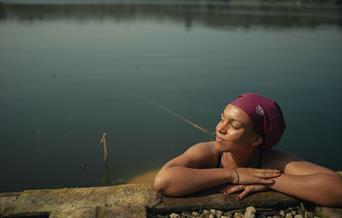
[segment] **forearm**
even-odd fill
[[[155,180],[154,188],[163,194],[171,196],[178,196],[190,194],[204,189],[212,187],[229,182],[231,181],[232,170],[223,168],[217,169],[199,169],[189,168],[178,166],[174,166],[176,167],[171,167],[164,170],[158,174]]]
[[[304,176],[282,174],[280,177],[274,178],[275,182],[271,187],[274,190],[308,201],[324,206],[326,205],[333,206],[342,206],[342,182],[340,177],[338,176],[328,174],[324,174],[302,175]]]

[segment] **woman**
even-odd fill
[[[273,148],[279,141],[286,127],[281,109],[275,101],[254,93],[247,93],[241,95],[226,106],[216,127],[216,141],[199,143],[191,147],[181,155],[171,160],[164,165],[157,175],[154,182],[154,188],[162,194],[170,196],[182,196],[215,186],[227,184],[222,192],[227,195],[238,191],[237,201],[252,193],[265,191],[270,189],[324,206],[342,206],[342,181],[339,175],[329,169],[303,160],[286,152]]]

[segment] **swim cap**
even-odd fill
[[[262,96],[255,93],[246,93],[239,96],[230,103],[231,104],[238,107],[247,113],[249,117],[253,123],[254,129],[257,133],[263,137],[263,141],[261,146],[265,148],[270,148],[278,143],[286,127],[286,126],[282,112],[279,106],[276,102],[272,100]]]

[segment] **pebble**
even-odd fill
[[[244,214],[244,218],[255,218],[256,209],[254,207],[250,206],[248,207],[247,207],[245,212]]]
[[[305,210],[304,217],[305,218],[314,218],[314,217],[313,213],[306,211]]]
[[[279,214],[281,217],[285,217],[285,212],[282,210],[280,210]]]
[[[199,216],[199,213],[195,211],[193,211],[192,214],[192,216],[197,217],[195,216]]]
[[[210,212],[209,211],[205,209],[204,211],[203,209],[203,214],[205,215],[209,215]]]
[[[225,217],[232,218],[233,216],[234,215],[230,212],[227,212],[223,214]]]
[[[300,208],[304,211],[306,211],[306,209],[302,201],[300,204]]]
[[[215,215],[217,216],[215,217],[221,218],[223,213],[221,210],[216,210]]]
[[[293,218],[293,214],[291,213],[287,213],[285,216],[285,218]]]
[[[293,217],[295,218],[302,218],[304,217],[300,214],[298,214]]]
[[[181,217],[182,218],[192,218],[192,215],[190,213],[182,212]]]
[[[180,218],[180,215],[176,213],[172,213],[168,216],[171,218]]]
[[[234,218],[244,218],[244,215],[238,212],[237,211],[234,215]]]
[[[210,213],[215,214],[216,210],[214,209],[210,209]]]

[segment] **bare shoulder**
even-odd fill
[[[294,175],[307,175],[319,173],[331,174],[335,174],[335,172],[327,168],[313,163],[302,159],[291,153],[278,149],[273,148],[271,149],[264,150],[264,155],[262,164],[263,168],[271,168],[278,169],[287,174]]]
[[[183,166],[193,168],[208,168],[212,167],[212,164],[218,152],[216,150],[214,146],[214,142],[202,142],[194,145],[187,149],[185,152],[166,163],[164,167],[181,166]]]

